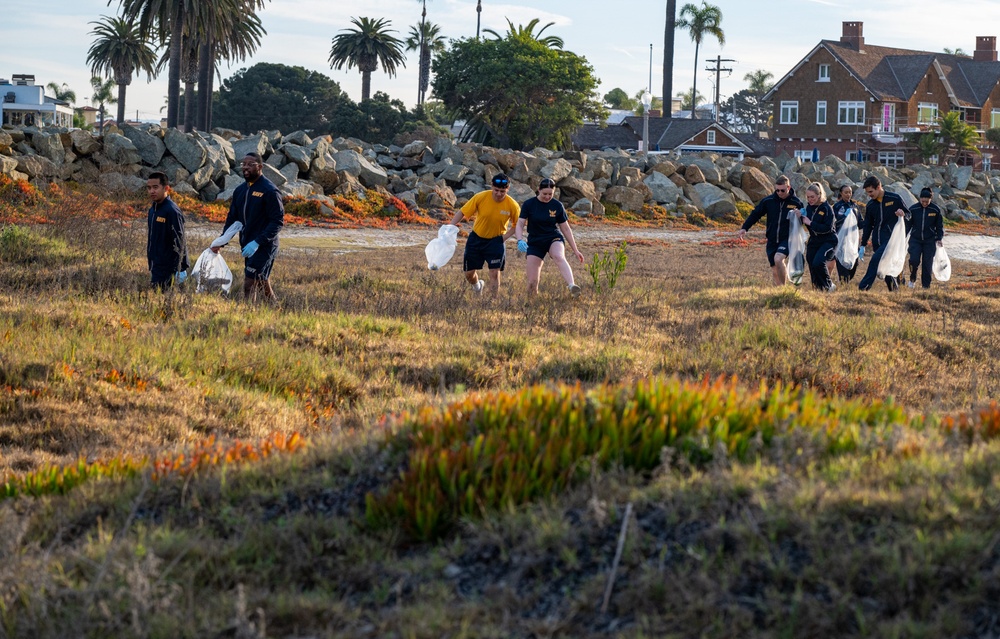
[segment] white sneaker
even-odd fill
[[[573,284],[568,287],[570,294],[574,297],[580,296],[582,289],[579,285]]]
[[[481,279],[476,281],[476,283],[472,285],[473,290],[477,293],[481,293],[484,287],[484,283]]]
[[[913,281],[908,281],[907,284],[908,287],[912,289],[915,288],[915,282]]]
[[[836,284],[832,282],[831,282],[827,285],[826,290],[828,292],[832,292],[836,290]]]

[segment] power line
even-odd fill
[[[714,110],[715,121],[719,121],[720,95],[720,75],[723,70],[730,73],[734,70],[731,68],[723,68],[722,63],[727,62],[737,62],[733,59],[722,59],[720,55],[713,61],[708,61],[708,63],[714,62],[715,67],[706,67],[706,71],[714,72],[716,77],[715,85]]]

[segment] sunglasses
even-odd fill
[[[788,188],[777,188],[774,190],[778,193],[783,193],[788,192]]]

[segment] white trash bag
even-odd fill
[[[935,278],[939,281],[948,281],[951,276],[951,263],[944,246],[938,246],[936,250],[932,265],[932,272]]]
[[[896,277],[902,272],[906,258],[907,250],[907,236],[903,217],[898,217],[889,240],[879,262],[877,273],[878,278]]]
[[[447,264],[453,256],[456,250],[459,227],[454,225],[448,224],[440,227],[438,233],[438,237],[429,242],[425,249],[425,253],[428,263],[429,270],[437,270]]]
[[[837,234],[838,238],[838,247],[836,251],[836,259],[844,268],[849,270],[853,268],[858,258],[859,248],[859,236],[857,218],[852,210],[846,217],[840,229]]]
[[[800,285],[805,271],[805,259],[806,241],[807,233],[803,227],[800,216],[795,213],[790,213],[791,217],[789,228],[789,241],[788,272],[790,281],[796,286]]]
[[[196,283],[196,293],[221,291],[227,295],[233,283],[233,275],[225,260],[220,253],[215,253],[209,248],[201,254],[195,264],[191,274]]]
[[[224,246],[240,231],[242,230],[243,226],[242,222],[237,221],[232,224],[225,232],[213,241],[210,245],[212,248],[216,248]]]

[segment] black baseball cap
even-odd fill
[[[919,198],[932,198],[932,191],[930,188],[924,187],[920,192]]]
[[[500,189],[508,188],[510,182],[509,177],[505,174],[502,173],[497,175],[492,178],[492,186],[496,188],[502,188]]]
[[[552,188],[556,188],[556,183],[550,178],[544,178],[539,185],[539,189]]]

